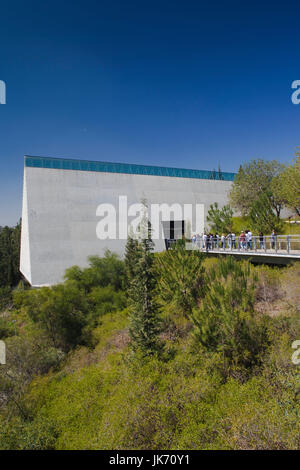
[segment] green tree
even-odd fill
[[[44,287],[38,290],[16,291],[14,294],[14,300],[16,307],[22,307],[33,322],[37,324],[47,335],[51,340],[54,347],[67,351],[79,344],[87,344],[89,337],[86,330],[89,326],[90,312],[88,299],[84,291],[73,281],[68,281],[63,284],[59,284],[52,287]]]
[[[281,198],[285,203],[285,205],[299,216],[300,216],[300,152],[296,152],[297,157],[293,163],[285,168],[285,170],[274,180],[273,185],[273,191],[277,198]]]
[[[283,207],[284,201],[278,194],[273,192],[272,185],[272,180],[282,173],[284,169],[284,166],[275,160],[271,161],[265,161],[261,159],[257,159],[245,164],[239,168],[238,172],[233,182],[229,197],[231,206],[237,210],[240,211],[243,216],[248,216],[253,204],[259,197],[263,193],[267,194],[270,200],[270,203],[278,218]]]
[[[84,269],[77,266],[74,266],[66,270],[65,279],[68,280],[76,281],[81,288],[83,288],[88,292],[94,287],[105,287],[109,285],[113,286],[116,291],[123,287],[124,279],[124,262],[119,258],[117,254],[112,253],[108,250],[106,250],[104,257],[94,256],[89,256],[89,267]]]
[[[155,292],[156,282],[153,265],[154,261],[153,251],[154,245],[151,236],[151,226],[146,215],[146,207],[144,202],[144,213],[140,228],[140,238],[139,236],[137,251],[135,252],[136,266],[132,273],[132,277],[128,291],[129,300],[130,326],[129,330],[132,350],[140,353],[144,356],[150,356],[161,351],[162,345],[159,336],[161,326],[160,324],[159,309],[155,297]]]
[[[218,203],[214,202],[216,203],[210,205],[208,212],[207,218],[207,222],[210,223],[211,230],[216,233],[227,233],[232,231],[233,221],[232,216],[233,218],[233,212],[230,206],[226,205],[221,209],[218,208]]]
[[[3,227],[0,232],[0,287],[8,286],[13,287],[20,281],[21,275],[19,270],[20,250],[21,222],[19,222],[14,228],[8,227]]]
[[[254,231],[259,232],[261,231],[265,234],[270,234],[274,230],[278,233],[280,233],[282,229],[282,222],[278,219],[274,213],[270,198],[266,193],[261,193],[258,198],[253,203],[250,210],[249,216],[251,227]]]
[[[184,241],[178,241],[173,249],[169,250],[158,257],[157,257],[158,287],[158,292],[160,301],[165,308],[173,308],[188,317],[191,313],[196,304],[198,299],[202,294],[204,287],[204,270],[202,265],[203,261],[203,254],[195,250],[186,250]]]

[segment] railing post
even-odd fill
[[[287,238],[287,252],[290,253],[290,235],[288,235]]]
[[[256,238],[256,236],[252,237],[254,238],[254,247],[255,253],[257,251]]]
[[[266,254],[266,236],[263,236],[264,246],[264,250]]]

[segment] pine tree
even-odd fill
[[[128,257],[133,253],[133,257],[128,265],[128,271],[132,277],[130,281],[130,285],[128,290],[129,296],[130,326],[129,330],[131,342],[131,346],[134,352],[139,352],[144,356],[149,356],[162,351],[162,344],[159,338],[160,326],[159,309],[155,299],[154,291],[156,283],[153,266],[154,258],[153,253],[154,244],[151,237],[151,225],[144,214],[142,225],[141,233],[147,234],[137,241],[137,245],[131,241],[128,242]]]
[[[224,360],[230,364],[241,365],[248,367],[260,362],[263,351],[267,343],[267,319],[256,314],[254,309],[255,295],[257,284],[257,277],[252,272],[249,262],[236,261],[233,257],[229,256],[224,259],[220,259],[216,267],[212,268],[207,277],[208,290],[200,306],[194,310],[192,317],[194,328],[193,336],[196,344],[200,344],[209,351],[218,351],[222,353]]]
[[[199,298],[203,294],[204,286],[204,270],[202,264],[203,260],[203,256],[198,250],[186,250],[184,240],[178,240],[174,248],[166,252],[157,259],[158,270],[160,274],[158,284],[159,299],[164,308],[170,308],[183,314],[184,316],[189,317]]]
[[[137,240],[130,235],[129,234],[125,249],[125,284],[126,288],[129,288],[131,281],[134,279],[139,258],[139,245],[138,240]]]
[[[215,202],[214,204],[211,204],[208,211],[207,220],[210,224],[210,228],[213,232],[218,233],[228,233],[232,231],[233,219],[233,212],[230,206],[228,205],[223,206],[220,210],[218,203]]]

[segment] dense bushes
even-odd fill
[[[90,266],[88,268],[82,269],[77,266],[74,266],[66,270],[65,279],[68,280],[74,280],[83,288],[89,292],[94,287],[102,286],[100,287],[112,286],[115,290],[119,290],[123,287],[124,279],[124,262],[121,261],[117,255],[107,250],[104,257],[100,258],[96,256],[89,257],[89,262]]]
[[[12,293],[3,288],[1,291],[4,308],[9,304],[9,309],[0,315],[0,337],[6,340],[7,365],[2,365],[0,371],[0,417],[4,428],[0,442],[0,448],[53,448],[55,437],[52,424],[47,417],[39,421],[32,410],[30,401],[26,398],[28,388],[35,377],[47,374],[50,370],[52,374],[63,365],[67,353],[71,353],[82,344],[91,348],[100,340],[97,329],[101,323],[101,317],[124,308],[126,302],[124,292],[117,289],[123,286],[123,263],[108,251],[103,259],[92,257],[88,269],[71,268],[67,274],[68,279],[63,283],[50,288],[46,287],[39,289],[16,288]]]
[[[50,288],[44,287],[38,290],[28,290],[24,292],[17,292],[14,297],[16,306],[25,308],[29,317],[33,322],[38,324],[46,333],[51,340],[54,347],[63,349],[67,351],[78,344],[84,344],[87,340],[85,333],[88,325],[89,315],[88,302],[85,294],[77,285],[70,281],[64,284],[54,286]]]
[[[8,286],[4,286],[6,287],[0,287],[0,312],[7,308],[11,305],[12,301],[12,292],[10,287]]]
[[[9,322],[6,318],[0,317],[0,340],[3,339],[7,338],[14,335],[14,325],[10,320]]]
[[[219,388],[215,401],[205,406],[200,402],[195,405],[185,417],[185,426],[178,442],[178,448],[200,449],[232,449],[236,450],[257,449],[291,449],[299,448],[299,406],[291,394],[280,399],[274,397],[270,384],[258,377],[254,377],[244,384],[232,379]]]
[[[195,327],[193,334],[196,342],[200,343],[203,347],[210,351],[221,352],[225,364],[231,366],[242,366],[248,368],[260,363],[264,352],[267,346],[267,317],[263,317],[254,312],[254,306],[257,278],[252,272],[249,263],[236,262],[233,257],[221,258],[216,267],[212,268],[206,277],[207,291],[199,308],[194,309],[192,317]]]
[[[172,361],[164,362],[151,358],[143,362],[127,364],[123,362],[120,355],[112,354],[100,363],[67,375],[60,374],[35,380],[27,397],[34,411],[34,418],[29,425],[32,434],[42,421],[50,423],[48,434],[43,434],[43,440],[50,443],[53,430],[56,434],[55,448],[60,449],[244,449],[288,449],[299,448],[299,405],[291,383],[281,385],[280,393],[275,388],[270,377],[254,376],[244,383],[231,377],[226,381],[215,369],[214,362],[208,356],[196,355],[182,349]]]
[[[54,347],[67,351],[78,345],[93,345],[92,331],[105,313],[112,312],[124,308],[125,304],[124,292],[116,290],[122,287],[124,270],[123,263],[114,255],[107,251],[104,258],[90,257],[90,267],[83,269],[75,266],[67,270],[65,282],[49,288],[45,287],[34,290],[17,290],[14,294],[14,301],[17,308],[23,308],[29,318],[41,328],[51,340]]]
[[[258,268],[229,258],[225,260],[204,258],[179,246],[174,250],[140,260],[142,270],[151,263],[151,279],[140,274],[140,281],[153,283],[146,293],[162,308],[161,338],[173,354],[151,355],[130,355],[129,319],[126,308],[128,291],[124,289],[124,273],[130,272],[123,262],[109,252],[102,258],[92,258],[87,269],[69,268],[65,282],[52,288],[30,289],[16,289],[13,295],[14,301],[0,318],[0,329],[7,342],[8,365],[0,368],[0,449],[300,449],[299,400],[300,388],[299,371],[291,360],[293,340],[300,338],[299,304],[297,294],[297,270],[293,267],[280,270],[262,267]],[[283,281],[296,284],[293,301],[284,305],[284,311],[274,316],[271,306],[279,300],[272,290],[289,293]],[[16,321],[16,336],[12,321]]]
[[[187,251],[183,243],[178,243],[175,248],[159,255],[156,262],[157,268],[158,287],[159,301],[164,308],[169,311],[177,312],[188,317],[191,313],[193,308],[203,293],[204,289],[204,271],[202,266],[203,260],[203,255],[197,251]]]

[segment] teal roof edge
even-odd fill
[[[236,174],[234,173],[203,170],[176,168],[145,165],[122,163],[105,162],[58,158],[35,156],[25,156],[25,167],[70,170],[98,172],[119,173],[127,174],[146,175],[173,177],[220,180],[229,181],[233,181]]]

